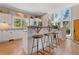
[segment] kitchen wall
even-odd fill
[[[79,5],[78,5],[71,7],[72,19],[73,20],[79,18]]]

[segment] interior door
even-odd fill
[[[79,41],[79,19],[75,19],[77,20],[74,20],[74,29],[73,33],[74,37],[74,40]]]

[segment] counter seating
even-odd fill
[[[61,43],[59,38],[58,37],[58,33],[51,32],[47,32],[49,33],[35,35],[32,36],[33,41],[31,53],[32,54],[34,48],[37,47],[37,53],[38,55],[38,52],[42,53],[40,54],[45,54],[39,51],[38,50],[39,50],[39,43],[38,45],[40,39],[41,41],[41,43],[43,51],[47,52],[49,52],[50,54],[51,50],[50,52],[51,49],[50,48],[55,48],[50,46],[53,46],[54,40],[57,48],[57,45],[60,45]],[[37,40],[37,45],[35,47],[34,44],[35,40]],[[49,48],[49,51],[46,51],[45,48],[46,47],[50,47]],[[53,39],[52,37],[55,35],[55,37]],[[44,38],[44,39],[43,40],[43,38]],[[46,40],[47,40],[47,41],[46,42]],[[45,45],[46,43],[46,46]]]
[[[57,46],[55,46],[56,48],[59,44],[60,47],[61,41],[60,37],[59,39],[58,37],[58,33],[53,32],[49,32],[45,34],[44,33],[44,41],[47,39],[45,37],[47,37],[49,44],[50,49],[51,47],[50,46],[54,44]],[[43,42],[46,43],[48,42]],[[52,39],[52,37],[53,37],[53,38]]]

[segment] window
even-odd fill
[[[14,18],[14,27],[17,28],[21,28],[21,20],[17,18]]]
[[[65,27],[67,35],[68,34],[70,34],[70,30],[71,18],[71,9],[69,8],[67,8],[65,9],[54,13],[54,22],[57,23],[60,27],[64,26],[62,27]],[[53,17],[53,16],[52,15],[52,17]],[[60,24],[58,24],[58,23],[59,23]]]
[[[28,23],[28,19],[24,18],[16,17],[14,17],[13,22],[13,27],[16,28],[27,28],[29,21]]]

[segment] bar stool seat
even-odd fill
[[[49,36],[49,34],[44,34],[45,36]]]
[[[42,38],[44,36],[42,35],[36,35],[32,36],[32,38]]]

